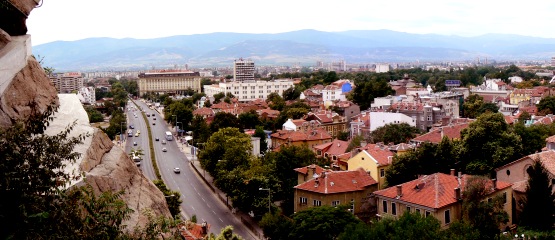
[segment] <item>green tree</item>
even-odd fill
[[[523,111],[518,118],[518,122],[524,124],[526,120],[530,120],[531,119],[531,115],[528,112],[524,111]]]
[[[272,92],[274,93],[270,93],[267,97],[266,102],[269,103],[269,107],[274,110],[282,111],[285,106],[285,101],[278,93]]]
[[[462,150],[463,156],[460,158],[468,173],[480,175],[483,174],[492,174],[494,168],[501,166],[522,156],[522,144],[520,136],[513,132],[509,127],[501,113],[491,114],[493,113],[487,113],[482,115],[475,121],[469,124],[468,128],[462,130],[461,134]]]
[[[238,119],[242,129],[253,129],[257,126],[261,124],[261,122],[256,111],[257,110],[250,110],[250,111],[239,114]]]
[[[314,207],[295,213],[293,217],[294,224],[290,234],[290,239],[336,239],[348,224],[355,224],[361,222],[354,215],[347,210],[348,206],[342,205],[337,207],[326,206]]]
[[[538,109],[538,112],[540,112],[544,114],[551,114],[555,113],[555,96],[548,96],[543,98],[542,98],[538,104],[536,105]]]
[[[374,143],[381,142],[387,144],[393,142],[394,144],[405,143],[416,136],[416,135],[421,133],[420,129],[413,127],[406,123],[401,123],[399,124],[387,124],[384,126],[378,128],[371,133],[371,138]]]
[[[528,175],[528,182],[526,188],[526,196],[520,222],[521,225],[534,230],[546,231],[553,230],[553,226],[555,223],[555,196],[552,191],[552,186],[548,171],[545,168],[539,160],[535,160],[531,167],[529,167],[526,171]]]
[[[502,195],[495,196],[490,199],[486,199],[491,193],[491,184],[488,178],[480,176],[474,176],[467,179],[467,181],[463,193],[463,220],[469,224],[480,233],[481,239],[493,239],[500,233],[499,226],[508,222],[509,218],[507,213],[503,210],[504,200]]]
[[[216,113],[213,120],[210,125],[210,129],[213,133],[219,131],[217,130],[225,128],[229,127],[238,128],[242,131],[242,127],[237,117],[234,115],[230,113],[224,112],[219,112],[217,113]]]
[[[207,141],[211,134],[210,128],[206,122],[206,120],[201,116],[195,115],[191,123],[191,127],[193,132],[193,144],[198,146],[198,143],[204,143]]]
[[[222,98],[225,98],[225,94],[222,92],[218,93],[213,95],[214,99],[214,104],[220,103]]]
[[[227,226],[222,229],[221,230],[220,234],[216,236],[212,234],[211,233],[208,237],[207,235],[207,240],[242,240],[243,238],[235,233],[233,233],[233,227],[231,226]]]
[[[388,85],[386,78],[377,76],[373,77],[363,76],[359,76],[359,78],[355,80],[355,85],[357,86],[353,91],[353,93],[351,97],[353,102],[360,106],[360,109],[367,109],[370,107],[370,103],[376,98],[395,94],[394,90]]]
[[[89,122],[92,123],[105,121],[101,113],[92,106],[87,106],[83,108],[86,110],[84,111],[86,111],[89,118]]]
[[[176,218],[179,218],[181,210],[180,208],[181,202],[182,204],[181,196],[180,192],[176,191],[171,191],[165,184],[162,180],[154,180],[153,182],[164,195],[165,197],[166,202],[170,211],[171,215]]]
[[[336,72],[335,71],[331,71],[329,72],[328,72],[323,80],[324,83],[326,84],[330,84],[338,80],[339,80],[339,79]]]
[[[467,118],[477,118],[481,113],[480,109],[484,103],[483,99],[484,98],[476,94],[471,94],[466,98],[464,103],[463,106],[463,116]]]
[[[292,219],[286,217],[279,211],[272,213],[268,213],[263,216],[259,224],[263,231],[264,235],[267,239],[274,240],[286,240],[290,239],[289,236],[290,232],[293,227],[293,223]]]
[[[199,157],[200,162],[203,168],[208,172],[216,179],[218,179],[216,166],[219,165],[228,171],[240,165],[248,164],[248,159],[250,159],[252,152],[252,147],[250,137],[246,134],[241,132],[236,128],[227,127],[220,129],[211,136],[205,144],[204,150],[200,152]],[[224,161],[220,165],[218,161]]]
[[[282,95],[283,95],[283,99],[286,101],[290,100],[294,100],[298,99],[301,93],[301,90],[297,87],[290,87],[290,88],[284,91]]]
[[[177,122],[181,123],[179,127],[186,131],[189,130],[190,123],[193,118],[193,111],[191,107],[186,105],[185,103],[176,101],[170,104],[164,108],[164,117],[166,121],[170,123],[174,126],[178,125]]]

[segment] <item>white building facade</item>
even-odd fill
[[[201,78],[199,72],[185,71],[173,70],[171,71],[162,71],[148,72],[139,74],[138,86],[139,88],[139,94],[140,96],[148,92],[163,93],[183,95],[186,89],[191,89],[197,92],[201,92]]]
[[[79,97],[79,100],[84,104],[94,104],[96,100],[95,97],[95,88],[93,87],[84,87],[80,89],[78,93]]]
[[[387,124],[395,124],[406,123],[413,127],[416,127],[416,119],[413,119],[413,118],[401,113],[381,112],[370,112],[370,131],[373,131],[380,127],[382,127],[386,125]]]
[[[274,92],[282,96],[283,92],[288,89],[294,87],[293,79],[280,79],[272,81],[265,81],[243,82],[225,82],[213,85],[204,85],[204,92],[209,98],[216,94],[221,93],[225,94],[230,93],[234,95],[238,100],[243,102],[252,100],[257,99],[267,99],[268,95]]]

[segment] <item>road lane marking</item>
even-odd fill
[[[221,218],[217,218],[223,223],[224,222]]]

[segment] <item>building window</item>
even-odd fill
[[[420,209],[416,208],[415,211],[416,212],[420,214],[421,210],[420,212]]]
[[[332,201],[331,206],[333,206],[334,207],[339,205],[340,203],[340,201],[338,200],[334,201]]]
[[[393,203],[392,201],[391,206],[391,211],[392,215],[397,215],[396,208],[396,203]]]
[[[407,212],[411,212],[411,207],[409,206],[407,206],[406,209]]]
[[[503,199],[503,204],[506,204],[507,202],[507,193],[505,192],[504,191],[502,195]]]
[[[321,201],[319,200],[313,200],[313,206],[321,206]]]
[[[382,179],[385,175],[385,169],[380,169],[380,176]]]
[[[449,224],[450,222],[450,210],[445,210],[444,215],[445,224]]]
[[[299,202],[300,205],[306,205],[307,203],[307,198],[305,197],[300,197]]]
[[[427,120],[430,121],[432,120],[432,116],[427,116]]]
[[[425,214],[426,218],[427,217],[431,214],[429,211],[426,211]]]
[[[388,211],[387,202],[386,200],[383,200],[382,203],[383,212],[386,213],[388,212],[387,209]]]

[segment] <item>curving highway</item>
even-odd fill
[[[148,108],[144,102],[140,101],[135,101],[135,103],[145,110],[145,113],[154,114],[156,121],[153,116],[147,117],[148,122],[145,122],[141,112],[139,110],[131,111],[127,111],[128,117],[128,125],[133,124],[135,128],[133,131],[134,135],[138,129],[141,133],[139,137],[129,137],[126,142],[125,150],[129,153],[132,148],[142,147],[144,154],[140,168],[145,176],[152,180],[157,179],[150,161],[150,154],[154,154],[156,156],[157,164],[165,184],[172,190],[180,192],[183,202],[181,206],[182,213],[188,218],[196,214],[197,222],[206,221],[210,226],[210,232],[218,235],[221,229],[229,225],[233,226],[234,232],[246,239],[256,239],[250,230],[244,226],[238,218],[229,211],[229,210],[205,184],[201,178],[196,174],[189,163],[189,159],[180,150],[177,141],[169,141],[165,144],[161,144],[165,137],[165,132],[170,129],[159,113],[154,110]],[[154,152],[150,153],[149,148],[148,134],[146,124],[150,124],[154,147]],[[175,173],[173,169],[177,167],[181,169],[181,173]],[[135,141],[138,146],[132,146]],[[166,147],[166,152],[161,150]],[[137,113],[137,119],[133,114]],[[129,106],[134,106],[134,104],[129,104]],[[159,137],[159,141],[154,140]]]

